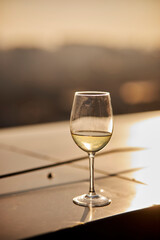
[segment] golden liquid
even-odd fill
[[[96,152],[100,150],[108,143],[110,139],[112,134],[108,132],[98,131],[78,131],[74,133],[71,133],[74,140],[77,145],[83,150],[87,152]]]

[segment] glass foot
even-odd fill
[[[88,193],[90,194],[84,194],[80,196],[78,196],[74,198],[73,197],[73,202],[78,205],[80,206],[89,207],[100,207],[108,205],[111,203],[111,199],[108,198],[101,195],[94,194],[90,193],[92,194]]]

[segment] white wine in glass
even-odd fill
[[[90,183],[89,190],[88,194],[84,194],[73,199],[74,203],[81,206],[90,206],[94,207],[103,206],[110,204],[111,200],[104,196],[96,194],[94,187],[94,159],[95,153],[105,147],[109,141],[112,135],[113,127],[113,119],[112,108],[111,104],[110,93],[106,92],[94,91],[85,91],[81,92],[75,92],[73,103],[70,120],[70,129],[72,137],[75,142],[78,146],[80,148],[84,151],[88,153],[89,158],[90,178]]]

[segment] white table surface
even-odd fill
[[[156,204],[160,204],[160,192],[159,188],[160,176],[160,111],[149,112],[121,115],[114,116],[114,132],[111,140],[107,146],[95,156],[95,184],[96,192],[112,198],[112,203],[104,207],[90,209],[75,205],[72,201],[72,197],[88,192],[89,185],[88,181],[89,175],[87,155],[76,146],[71,137],[69,127],[69,121],[28,126],[4,129],[0,129],[0,235],[0,239],[20,239],[58,230],[75,225],[118,214],[151,206]],[[34,168],[47,166],[53,164],[51,167],[6,177],[8,174]],[[52,174],[52,178],[48,178],[48,174]]]

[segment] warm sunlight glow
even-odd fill
[[[159,173],[160,165],[152,167],[146,169],[140,170],[134,173],[134,177],[137,178],[139,174],[140,178],[147,182],[146,185],[138,184],[135,185],[136,191],[136,193],[134,197],[128,210],[132,210],[140,208],[142,208],[150,206],[157,204],[160,204],[160,192],[159,187],[160,177]]]
[[[156,204],[160,204],[160,192],[159,188],[160,176],[160,160],[159,143],[160,145],[159,138],[160,134],[159,130],[160,122],[160,116],[156,116],[158,117],[149,118],[143,121],[137,122],[131,127],[130,136],[128,143],[129,145],[133,145],[136,141],[137,146],[144,147],[148,149],[138,153],[138,155],[132,153],[131,167],[140,166],[138,167],[143,167],[142,169],[133,173],[132,177],[137,180],[145,184],[146,185],[140,184],[136,184],[136,193],[130,206],[129,210],[134,210],[132,209],[150,206]]]
[[[137,0],[133,1],[123,0],[119,1],[117,0],[109,1],[111,0],[90,1],[92,0],[81,1],[67,0],[69,1],[32,0],[28,1],[24,0],[0,0],[0,7],[1,24],[0,31],[0,48],[9,48],[19,46],[35,46],[45,48],[52,48],[59,45],[67,43],[79,43],[100,45],[118,47],[126,47],[154,49],[160,47],[160,16],[159,12],[160,8],[160,1],[154,0],[150,1],[142,0]]]
[[[124,102],[133,105],[131,104],[147,103],[152,102],[159,99],[159,93],[158,84],[152,81],[136,81],[134,82],[127,82],[123,84],[120,88],[120,94]]]
[[[129,146],[130,145],[134,145],[136,144],[137,146],[147,148],[147,147],[152,148],[159,148],[160,144],[159,140],[160,122],[160,111],[159,114],[157,113],[158,116],[146,119],[142,121],[134,123],[130,130],[130,137],[128,141]]]

